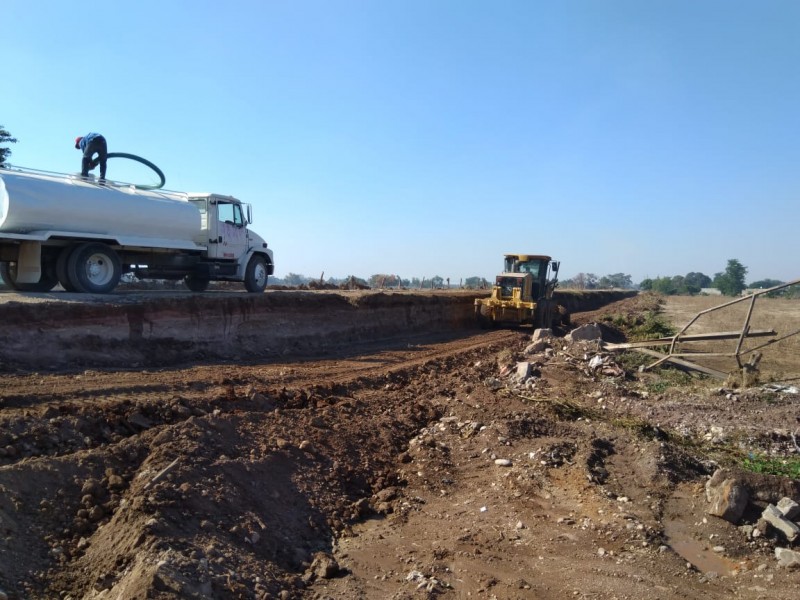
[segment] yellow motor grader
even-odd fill
[[[475,299],[475,314],[480,324],[485,327],[503,324],[510,325],[530,324],[538,328],[551,328],[567,321],[566,311],[557,305],[552,295],[557,285],[557,275],[560,263],[545,255],[505,254],[504,271],[497,276],[490,297]]]

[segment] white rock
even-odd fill
[[[511,467],[513,463],[512,464],[512,460],[499,458],[494,461],[495,465],[505,467]]]
[[[770,503],[762,514],[762,518],[766,521],[773,527],[782,533],[789,542],[792,542],[800,536],[800,527],[787,519],[779,509]]]
[[[531,377],[532,370],[532,366],[530,362],[518,362],[516,366],[516,379],[521,382],[525,381]]]
[[[786,518],[792,521],[796,521],[798,516],[800,518],[800,504],[799,504],[790,498],[784,497],[777,503],[777,507],[783,514]]]
[[[602,339],[602,331],[599,325],[592,323],[576,328],[564,337],[569,341],[573,342],[578,341],[592,341]]]
[[[775,554],[776,558],[779,562],[780,566],[787,568],[800,568],[800,552],[786,548],[781,548],[779,547],[775,549]]]

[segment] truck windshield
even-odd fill
[[[538,260],[523,261],[516,257],[507,257],[505,263],[505,272],[514,273],[529,273],[538,278],[542,261]]]
[[[234,225],[243,226],[244,222],[241,207],[239,204],[218,202],[218,220],[222,222],[227,222]]]
[[[526,262],[521,262],[520,265],[519,272],[526,273],[530,273],[535,276],[538,276],[541,262],[537,261],[530,261]]]

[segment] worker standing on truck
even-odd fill
[[[107,161],[107,143],[104,137],[97,133],[88,133],[87,135],[75,138],[75,148],[81,150],[83,153],[81,173],[81,177],[88,177],[88,172],[100,165],[100,183],[105,181]],[[97,159],[92,158],[97,153]]]

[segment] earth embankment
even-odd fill
[[[0,338],[0,361],[7,366],[40,369],[89,365],[97,367],[148,367],[206,360],[252,360],[296,355],[321,354],[359,343],[390,339],[399,335],[474,329],[474,299],[486,295],[485,291],[432,292],[322,291],[272,291],[260,295],[226,292],[200,294],[151,292],[121,293],[105,296],[57,293],[47,294],[6,294],[0,312],[4,325]],[[624,297],[625,292],[559,293],[559,301],[572,312],[593,309]]]

